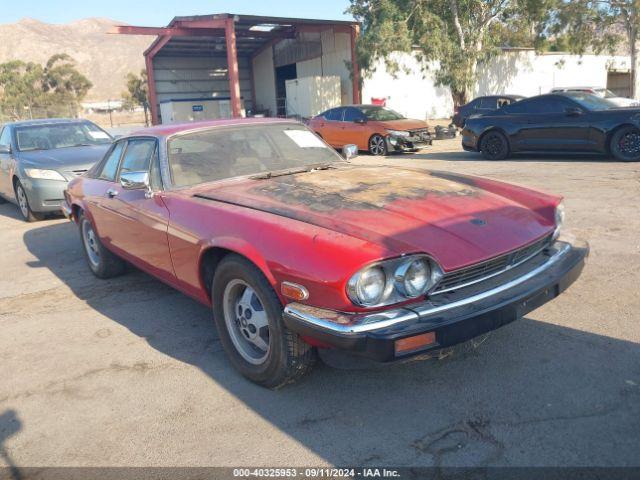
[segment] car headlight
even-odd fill
[[[431,259],[424,255],[413,255],[395,259],[387,260],[361,270],[351,277],[347,284],[347,294],[351,301],[356,305],[365,307],[390,305],[425,295],[436,285],[442,276],[442,269]]]
[[[349,281],[347,286],[349,298],[356,304],[364,306],[369,306],[378,304],[382,299],[386,285],[386,276],[384,270],[378,266],[369,267],[355,274]]]
[[[565,220],[565,210],[564,205],[561,201],[555,208],[555,225],[556,225],[553,236],[554,240],[558,238],[563,225]]]
[[[66,181],[66,179],[58,172],[54,170],[43,169],[31,168],[26,168],[25,171],[26,175],[30,177],[30,178],[39,179],[57,180]]]
[[[407,131],[387,130],[387,133],[390,135],[398,137],[409,137],[410,135],[411,134]]]
[[[402,263],[395,272],[396,287],[403,296],[410,298],[415,298],[425,293],[430,286],[432,270],[430,263],[426,258],[419,258]]]

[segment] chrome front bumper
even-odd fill
[[[341,313],[294,303],[286,305],[284,313],[285,324],[292,330],[331,346],[359,352],[366,356],[383,361],[394,360],[391,345],[395,340],[427,332],[436,332],[437,343],[427,349],[440,348],[458,343],[513,321],[557,296],[576,280],[581,273],[588,250],[588,245],[578,246],[563,242],[556,242],[535,258],[487,281],[455,291],[433,295],[423,302],[376,313]]]

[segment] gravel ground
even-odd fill
[[[459,139],[442,141],[420,153],[389,157],[383,162],[488,176],[562,194],[566,197],[568,228],[591,243],[592,253],[582,277],[563,296],[489,336],[483,343],[442,359],[376,368],[338,370],[321,365],[300,384],[271,392],[247,382],[230,367],[223,354],[208,309],[138,271],[107,282],[94,279],[84,264],[76,227],[60,218],[26,225],[11,204],[0,205],[0,465],[35,466],[260,466],[320,465],[607,466],[640,465],[640,206],[640,164],[617,163],[603,159],[526,157],[500,162],[483,162],[478,156],[460,151]],[[357,162],[380,163],[378,159],[362,155]]]

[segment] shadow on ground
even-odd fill
[[[407,153],[405,158],[421,160],[434,160],[462,162],[467,161],[506,162],[538,162],[561,163],[577,162],[616,163],[617,161],[613,158],[601,155],[556,154],[514,154],[507,159],[502,161],[498,160],[485,160],[480,153],[473,152],[457,151],[450,152],[434,151],[430,152],[428,149],[415,153]],[[388,158],[393,158],[393,155]]]
[[[271,424],[331,464],[342,465],[591,465],[630,465],[639,463],[640,401],[640,349],[637,344],[580,331],[565,326],[538,321],[534,313],[493,333],[482,345],[459,352],[447,358],[367,370],[343,371],[321,366],[299,384],[270,392],[243,379],[228,365],[221,350],[209,310],[139,271],[106,282],[93,278],[84,264],[75,225],[57,222],[25,232],[24,243],[37,260],[30,263],[31,268],[48,268],[94,309],[146,341],[155,350],[196,367]],[[183,313],[179,318],[168,313],[170,305]],[[144,303],[144,309],[129,308],[138,301]]]

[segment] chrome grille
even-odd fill
[[[434,293],[440,293],[452,290],[478,282],[503,272],[510,268],[523,262],[539,253],[551,243],[553,235],[549,235],[533,243],[509,253],[472,266],[468,267],[445,274]]]

